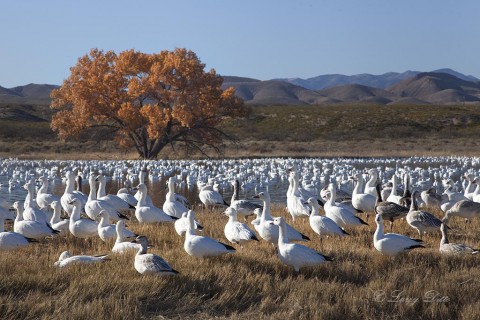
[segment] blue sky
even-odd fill
[[[193,50],[207,66],[224,75],[246,76],[263,80],[282,77],[311,77],[322,74],[335,73],[347,74],[368,73],[379,74],[390,71],[402,72],[406,70],[428,71],[448,67],[463,73],[480,77],[480,1],[414,0],[391,1],[383,0],[289,0],[249,0],[235,1],[221,0],[173,1],[154,0],[131,1],[90,0],[78,1],[56,0],[0,0],[0,27],[2,31],[0,53],[0,86],[9,87],[31,83],[61,84],[78,58],[93,48],[120,51],[131,48],[150,53],[182,47]]]

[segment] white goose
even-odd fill
[[[102,211],[106,211],[111,219],[115,222],[121,219],[128,219],[126,216],[117,211],[117,209],[111,205],[108,201],[102,200],[97,200],[96,189],[96,180],[94,176],[90,175],[89,179],[89,183],[90,189],[88,199],[85,205],[85,212],[90,219],[98,221],[99,217],[99,213]]]
[[[151,223],[168,222],[172,222],[178,219],[177,218],[167,215],[164,211],[157,207],[153,205],[146,205],[147,188],[145,184],[139,184],[138,189],[140,196],[140,198],[135,211],[135,215],[137,219],[140,223]]]
[[[373,168],[368,171],[370,176],[370,178],[367,182],[365,186],[364,191],[365,194],[369,194],[373,196],[376,196],[376,186],[378,178],[378,170],[374,168]]]
[[[130,194],[128,189],[126,188],[122,188],[117,191],[117,196],[126,202],[131,206],[136,206],[138,202],[134,195]]]
[[[270,196],[268,192],[262,192],[254,197],[261,199],[264,203],[262,212],[260,217],[257,215],[261,212],[257,208],[254,212],[256,213],[258,218],[251,222],[259,234],[264,240],[269,242],[276,246],[278,245],[279,229],[278,227],[272,224],[273,218],[270,211],[271,201]],[[286,228],[288,237],[291,241],[309,241],[310,239],[305,235],[304,235],[288,224],[286,224]]]
[[[330,197],[328,201],[324,204],[325,215],[332,220],[339,226],[342,228],[355,227],[368,224],[360,218],[356,216],[354,212],[347,206],[342,204],[337,204],[334,200],[336,197],[336,188],[331,183],[328,188],[330,192]]]
[[[110,194],[106,194],[105,187],[106,189],[106,180],[104,176],[100,174],[101,175],[98,175],[96,179],[99,183],[99,185],[97,193],[97,199],[106,201],[107,203],[117,210],[121,210],[119,211],[133,209],[136,207],[133,207],[116,195]],[[111,214],[112,216],[113,218],[113,214]]]
[[[390,194],[386,200],[388,202],[397,203],[395,204],[401,205],[401,200],[402,196],[397,194],[397,177],[395,173],[394,173],[391,179],[392,185],[392,190]]]
[[[141,274],[169,275],[175,275],[179,273],[179,272],[173,269],[164,259],[157,255],[147,253],[148,243],[148,239],[144,236],[138,236],[134,242],[140,244],[140,248],[137,253],[135,257],[134,268]]]
[[[54,263],[54,266],[61,268],[74,264],[84,264],[97,263],[104,262],[109,260],[107,256],[107,255],[92,256],[84,255],[79,255],[73,256],[67,251],[65,251],[60,254],[59,260]]]
[[[24,210],[23,215],[25,220],[30,220],[37,221],[44,224],[48,224],[48,222],[51,216],[47,216],[47,213],[39,209],[34,199],[34,195],[35,185],[32,179],[31,181],[27,182],[24,186],[28,193],[24,203]]]
[[[41,209],[50,207],[50,206],[53,201],[57,201],[60,202],[60,196],[54,194],[48,193],[48,189],[49,185],[48,177],[44,176],[39,177],[39,179],[42,184],[42,185],[38,191],[37,190],[36,202],[39,208]]]
[[[289,243],[289,239],[288,239],[286,223],[284,219],[280,217],[277,217],[268,223],[278,226],[279,230],[278,245],[278,255],[280,260],[285,264],[294,268],[295,272],[299,272],[301,268],[305,267],[318,265],[332,260],[331,258],[315,251],[315,250],[300,244]]]
[[[229,217],[228,221],[224,228],[224,233],[226,238],[232,243],[240,244],[241,248],[246,243],[253,240],[255,241],[259,241],[254,232],[245,224],[238,221],[237,213],[235,209],[230,207],[225,210],[225,215]]]
[[[4,227],[5,220],[6,220],[4,215],[0,213],[0,250],[13,250],[21,248],[28,246],[32,242],[39,242],[34,239],[28,238],[19,233],[15,232],[5,232]]]
[[[59,231],[53,229],[48,225],[37,221],[27,220],[23,220],[23,208],[17,200],[13,205],[13,208],[16,209],[17,213],[14,224],[14,232],[21,234],[26,237],[38,240],[43,239],[48,236],[53,236],[59,233]]]
[[[337,235],[343,237],[349,234],[339,227],[337,223],[331,219],[325,216],[319,216],[319,210],[320,206],[318,203],[317,199],[312,197],[307,200],[308,204],[312,207],[311,214],[309,220],[310,225],[313,231],[319,235],[321,240],[323,236],[332,236]]]
[[[193,221],[195,229],[199,230],[203,230],[203,226],[198,223],[195,219],[195,215],[194,211],[190,210],[187,211],[189,212],[183,212],[182,217],[174,222],[174,227],[178,235],[182,236],[188,229],[190,224],[190,221]]]
[[[303,199],[298,188],[299,188],[299,179],[295,171],[290,171],[289,175],[288,180],[290,184],[287,194],[287,208],[294,222],[296,217],[305,216],[310,216],[310,208],[305,204]]]
[[[66,213],[70,216],[72,213],[74,206],[70,204],[74,199],[78,199],[81,203],[81,206],[85,206],[86,200],[84,202],[83,196],[76,192],[75,192],[74,188],[75,178],[74,173],[70,171],[69,170],[66,174],[66,185],[64,193],[61,197],[61,203],[62,207]]]
[[[211,205],[212,207],[217,206],[227,206],[228,208],[228,205],[223,198],[219,192],[213,190],[213,187],[210,185],[204,185],[200,190],[199,194],[199,198],[204,205],[207,210]]]
[[[110,219],[110,214],[106,211],[102,210],[98,215],[100,219],[100,221],[98,224],[97,228],[99,237],[105,242],[116,237],[116,225],[112,224],[109,223]],[[123,229],[122,231],[124,237],[131,238],[135,237],[138,235],[127,229]]]
[[[81,209],[81,203],[79,199],[74,199],[70,203],[74,208],[70,217],[69,224],[69,229],[70,233],[76,237],[81,238],[88,238],[98,236],[98,223],[90,219],[85,219],[80,217]]]
[[[364,184],[364,179],[362,173],[358,173],[353,177],[357,182],[353,191],[352,196],[352,204],[355,209],[359,211],[367,214],[375,211],[374,210],[376,201],[376,197],[369,194],[365,194],[362,189]]]
[[[142,169],[139,174],[139,184],[145,184],[145,179],[147,175],[147,173],[146,169]],[[147,194],[145,197],[144,203],[148,206],[152,206],[153,204],[153,202],[150,196]],[[137,202],[140,201],[141,197],[140,191],[138,189],[134,196],[136,198]]]
[[[182,204],[176,201],[175,192],[175,179],[174,177],[170,177],[168,181],[168,188],[169,190],[166,195],[166,200],[163,205],[163,211],[167,214],[174,217],[179,218],[181,218],[183,213],[188,212],[188,208],[186,207]]]
[[[124,241],[125,239],[124,235],[125,225],[125,221],[123,220],[119,220],[116,224],[116,238],[115,243],[112,249],[112,252],[119,253],[124,253],[133,250],[137,251],[141,249],[141,245],[137,243],[133,243],[130,241]]]
[[[454,243],[450,243],[448,239],[447,228],[447,227],[446,223],[442,223],[440,228],[442,235],[439,248],[440,253],[445,254],[461,254],[463,253],[476,254],[480,251],[478,249],[474,249],[464,244]]]
[[[50,205],[53,210],[53,214],[51,219],[50,222],[51,227],[56,230],[60,231],[59,235],[64,236],[68,234],[69,232],[69,219],[61,219],[61,205],[60,201],[52,201]]]
[[[190,255],[198,258],[213,257],[229,253],[234,253],[236,249],[231,246],[220,242],[212,238],[204,236],[200,236],[195,234],[194,224],[191,221],[186,234],[184,245],[184,250]]]
[[[377,214],[375,219],[377,226],[376,230],[374,234],[374,245],[375,249],[385,255],[391,256],[395,256],[409,251],[416,248],[424,248],[422,240],[415,239],[402,235],[394,233],[390,233],[384,234],[384,224],[383,219],[381,214]]]

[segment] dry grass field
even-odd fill
[[[334,258],[333,262],[321,266],[304,269],[298,274],[280,262],[271,245],[263,241],[249,244],[235,253],[221,257],[201,260],[188,256],[183,249],[183,240],[175,232],[172,225],[140,225],[133,221],[128,223],[129,229],[148,236],[153,247],[150,251],[163,257],[181,274],[175,277],[141,276],[133,267],[134,255],[110,255],[111,261],[95,265],[79,265],[58,269],[52,266],[62,251],[68,250],[74,254],[100,254],[109,252],[112,244],[105,244],[98,238],[87,241],[71,237],[46,240],[14,252],[0,252],[0,319],[269,319],[478,319],[480,308],[478,301],[480,285],[479,256],[441,256],[438,252],[440,234],[432,234],[425,237],[427,247],[396,258],[385,257],[374,249],[372,243],[375,224],[371,216],[368,221],[370,225],[351,231],[351,236],[341,239],[325,239],[322,244],[310,228],[306,219],[295,222],[295,226],[312,239],[306,245]],[[451,223],[450,240],[480,247],[478,235],[480,224],[477,219],[465,230],[463,220],[454,217]],[[222,231],[227,218],[221,215],[221,210],[203,213],[199,209],[196,216],[205,227],[204,234],[226,242]],[[394,226],[394,232],[417,236],[405,222],[401,221]],[[282,205],[274,205],[273,214],[284,216],[291,222]]]
[[[468,105],[383,106],[373,105],[333,105],[331,106],[252,106],[252,115],[247,119],[231,121],[227,119],[221,128],[229,134],[238,138],[238,144],[227,144],[223,154],[210,153],[211,157],[230,157],[277,156],[299,157],[316,156],[347,156],[352,157],[365,156],[460,155],[479,156],[480,107]],[[98,134],[88,141],[90,135],[86,135],[79,141],[60,142],[49,127],[49,121],[39,122],[0,119],[0,157],[18,157],[24,159],[137,159],[138,155],[132,151],[120,151],[107,135]],[[201,153],[185,155],[182,148],[174,149],[168,147],[159,155],[159,159],[204,158]],[[45,117],[46,111],[38,107],[40,111],[34,113],[39,117]]]

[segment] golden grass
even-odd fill
[[[480,313],[478,298],[480,271],[478,267],[480,256],[445,257],[438,254],[439,234],[428,235],[425,239],[428,247],[397,258],[384,257],[373,248],[372,241],[375,223],[370,217],[370,226],[351,231],[352,236],[341,239],[325,239],[322,244],[310,228],[307,220],[299,220],[294,225],[312,239],[306,245],[333,257],[335,261],[321,266],[304,269],[298,274],[280,262],[271,245],[265,242],[251,243],[234,254],[216,258],[200,260],[187,255],[183,249],[183,239],[176,234],[172,225],[140,225],[133,221],[129,222],[129,228],[140,234],[147,235],[153,247],[150,251],[164,257],[181,275],[174,277],[141,276],[133,267],[134,255],[110,255],[111,261],[96,265],[80,265],[59,269],[52,266],[62,251],[68,250],[74,254],[98,254],[110,252],[111,244],[105,244],[98,238],[87,241],[71,237],[48,240],[14,252],[0,252],[0,319],[146,319],[208,319],[212,318],[245,319],[420,319],[476,319]],[[475,221],[465,231],[463,221],[453,217],[450,241],[463,242],[475,247],[480,247],[478,235],[479,222]],[[217,211],[203,213],[199,209],[196,216],[205,227],[205,234],[226,242],[222,231],[227,218]],[[412,229],[403,221],[394,226],[394,232],[416,236]],[[274,206],[273,215],[288,216],[281,206]]]

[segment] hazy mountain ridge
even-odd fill
[[[332,74],[322,75],[306,79],[299,78],[283,79],[276,79],[274,80],[285,81],[312,90],[319,90],[346,84],[358,84],[383,89],[385,89],[401,81],[415,76],[424,72],[418,71],[410,71],[410,70],[402,73],[390,72],[378,75],[369,74],[367,73],[348,76],[340,74]],[[476,77],[469,75],[465,75],[449,68],[445,68],[431,71],[432,73],[444,73],[449,74],[466,81],[480,81]]]
[[[293,83],[303,81],[302,79],[278,80],[271,80],[263,81],[246,77],[224,76],[223,89],[232,86],[236,88],[236,94],[244,100],[248,105],[309,105],[354,104],[375,104],[379,105],[402,104],[437,104],[480,103],[480,82],[476,77],[466,76],[450,69],[439,69],[446,72],[425,72],[407,71],[403,73],[385,73],[382,77],[364,74],[354,76],[334,75],[325,75],[314,78],[318,80],[330,78],[330,83],[337,81],[347,82],[356,79],[360,82],[372,83],[377,85],[367,85],[360,83],[348,83],[318,90],[311,90]],[[50,102],[50,92],[59,86],[46,84],[30,84],[11,88],[0,87],[0,102],[5,106],[0,106],[0,118],[14,119],[16,114],[24,118],[23,113],[29,113],[28,108],[19,113],[13,112],[14,106],[47,106]],[[47,119],[50,112],[47,112],[39,118]],[[384,87],[392,82],[390,86]]]

